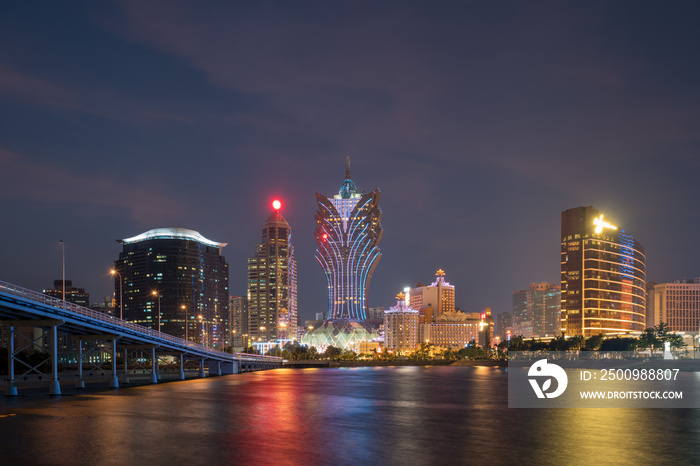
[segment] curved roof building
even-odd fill
[[[182,228],[156,228],[135,236],[117,241],[123,245],[123,249],[115,263],[115,295],[118,309],[123,306],[123,319],[158,330],[159,326],[162,332],[220,349],[230,345],[230,336],[228,330],[228,265],[221,251],[227,244],[209,240],[196,231]]]
[[[562,333],[567,336],[582,335],[586,337],[609,332],[643,331],[645,327],[646,277],[646,260],[644,248],[628,233],[614,224],[595,208],[588,206],[570,209],[562,212],[561,269],[561,321]]]

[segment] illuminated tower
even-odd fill
[[[368,287],[374,270],[381,256],[378,245],[382,236],[382,228],[380,222],[382,214],[379,204],[380,192],[378,188],[367,194],[358,193],[354,183],[350,178],[350,164],[349,156],[346,160],[346,174],[338,195],[328,198],[320,194],[316,194],[318,209],[315,215],[316,227],[314,234],[318,245],[316,256],[326,276],[328,286],[329,306],[329,319],[345,319],[361,321],[366,319]]]
[[[630,235],[607,220],[602,213],[592,206],[575,208],[562,212],[561,265],[561,329],[564,334],[570,336],[577,335],[590,336],[605,332],[643,331],[645,326],[646,274],[644,248]]]
[[[262,234],[262,242],[256,245],[255,256],[248,259],[248,332],[252,341],[271,341],[281,339],[296,339],[297,319],[297,297],[296,262],[294,258],[294,249],[291,242],[291,227],[280,213],[281,203],[275,199],[273,203],[274,211],[263,225]]]

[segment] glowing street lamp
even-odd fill
[[[114,276],[115,278],[119,277],[120,291],[120,319],[123,319],[123,295],[122,282],[122,278],[119,272],[118,273],[115,269],[111,269],[113,270],[110,270],[110,274]]]
[[[185,340],[189,341],[188,336],[188,327],[187,310],[186,305],[183,304],[181,307],[185,314]]]
[[[201,325],[202,341],[202,345],[205,346],[205,337],[204,324],[203,317],[202,315],[198,315],[198,319],[199,319]]]
[[[161,306],[160,308],[161,297],[160,295],[156,290],[152,291],[152,295],[158,297],[158,330],[160,333],[161,329]]]

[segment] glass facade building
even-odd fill
[[[570,209],[561,213],[561,329],[566,336],[580,335],[589,336],[609,332],[643,331],[645,327],[646,297],[646,260],[644,248],[629,234],[606,219],[602,213],[590,206]]]
[[[248,258],[248,284],[247,288],[248,320],[247,332],[253,342],[261,341],[292,340],[297,339],[297,273],[291,237],[291,226],[278,211],[274,211],[262,227],[262,241],[256,245],[254,257]]]
[[[196,231],[180,228],[158,228],[131,238],[118,240],[124,247],[114,264],[116,309],[120,309],[120,301],[123,293],[123,315],[126,320],[157,330],[159,322],[158,314],[160,306],[160,327],[162,332],[218,349],[230,346],[230,333],[228,329],[228,294],[229,266],[221,253],[226,244],[208,240]]]

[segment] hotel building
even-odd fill
[[[674,282],[654,285],[648,296],[648,327],[658,326],[661,322],[668,324],[670,331],[686,331],[697,332],[700,328],[700,278],[678,280]]]
[[[316,198],[318,208],[315,215],[316,227],[314,234],[317,244],[316,257],[323,270],[327,280],[329,303],[329,319],[345,319],[365,321],[367,313],[367,294],[372,275],[381,257],[379,246],[383,231],[380,223],[382,212],[379,206],[380,190],[376,189],[366,194],[358,193],[355,184],[350,178],[349,159],[347,159],[345,179],[342,183],[339,193],[330,198],[317,193]]]
[[[247,290],[248,312],[248,333],[252,341],[296,340],[297,336],[297,269],[291,237],[291,227],[278,210],[280,205],[275,204],[277,207],[264,224],[262,230],[262,242],[256,245],[254,257],[248,258],[248,285]]]
[[[405,300],[405,294],[399,293],[396,306],[392,307],[388,310],[384,311],[384,327],[385,331],[384,344],[385,348],[396,351],[414,351],[419,342],[419,315],[418,310],[413,309],[406,305]]]
[[[589,206],[575,208],[564,211],[561,216],[561,331],[568,336],[578,335],[589,336],[607,332],[643,331],[645,327],[646,271],[645,249],[629,234],[614,224],[595,208]]]
[[[418,284],[408,292],[408,296],[409,306],[414,309],[419,309],[430,306],[434,308],[436,318],[445,312],[451,312],[455,311],[455,290],[454,286],[445,281],[445,272],[441,269],[436,272],[436,280],[429,286],[425,286]]]
[[[228,325],[228,286],[229,274],[228,265],[221,251],[227,244],[209,240],[196,231],[182,228],[157,228],[127,239],[117,240],[124,247],[114,265],[116,309],[120,309],[120,302],[123,296],[123,319],[157,330],[159,326],[162,332],[221,350],[230,345]]]
[[[436,322],[422,325],[422,341],[443,348],[460,349],[465,347],[472,341],[479,345],[481,338],[480,333],[484,329],[486,316],[486,313],[466,313],[458,311],[445,312],[438,317]]]

